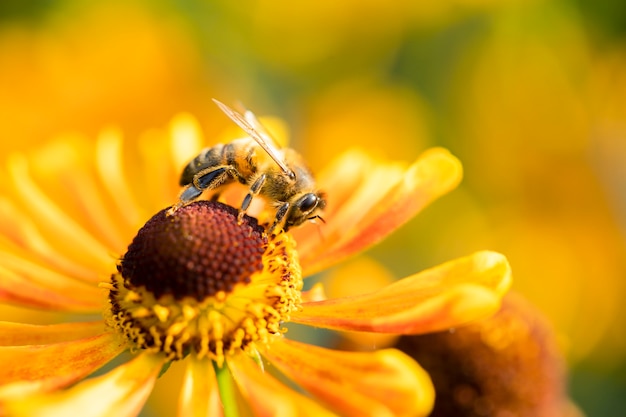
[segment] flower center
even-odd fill
[[[119,272],[135,287],[143,286],[158,298],[168,293],[173,295],[176,300],[180,300],[187,296],[192,297],[199,301],[222,292],[231,293],[237,284],[248,284],[251,280],[251,275],[263,269],[262,256],[267,246],[267,239],[261,227],[249,221],[240,225],[232,221],[234,209],[224,206],[202,204],[183,208],[173,216],[169,216],[163,211],[147,222],[130,245],[127,252],[121,261]]]
[[[103,285],[109,289],[110,310],[107,314],[107,322],[123,334],[134,350],[163,351],[169,359],[179,359],[192,352],[201,357],[208,357],[222,364],[225,355],[240,350],[252,349],[254,343],[266,343],[271,335],[283,332],[281,325],[300,304],[301,274],[292,239],[285,233],[269,237],[255,219],[245,216],[241,224],[237,221],[238,210],[217,202],[199,201],[180,208],[169,214],[167,209],[158,213],[141,228],[118,265],[118,272],[112,275],[111,282]]]

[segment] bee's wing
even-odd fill
[[[239,112],[250,125],[262,135],[269,146],[276,149],[280,148],[275,140],[263,125],[257,118],[255,114],[244,106],[241,102],[237,102],[235,106],[235,111]]]
[[[295,175],[291,169],[289,169],[281,157],[278,150],[266,129],[261,124],[253,113],[249,110],[245,110],[243,115],[221,102],[215,99],[212,99],[224,113],[240,127],[264,149],[267,153],[285,173],[292,177]]]

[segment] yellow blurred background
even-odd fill
[[[6,0],[0,3],[0,155],[31,147],[69,131],[94,137],[104,126],[117,125],[130,140],[153,128],[162,128],[181,110],[195,114],[207,138],[217,137],[229,122],[210,101],[213,96],[229,104],[239,99],[258,114],[283,117],[291,129],[292,143],[318,169],[343,150],[358,144],[383,157],[411,161],[428,146],[446,146],[464,162],[465,178],[460,188],[439,201],[367,255],[386,266],[397,277],[486,247],[508,255],[514,271],[514,287],[540,308],[552,322],[570,367],[570,391],[586,415],[613,415],[626,408],[626,306],[626,66],[626,3],[620,1],[542,0],[343,1],[226,0],[140,1],[67,1]],[[144,415],[159,415],[154,408]]]

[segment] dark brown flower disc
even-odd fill
[[[569,402],[566,391],[564,362],[556,347],[554,335],[549,326],[533,306],[518,296],[510,294],[504,298],[501,310],[493,317],[448,331],[416,336],[402,336],[395,347],[415,358],[431,376],[436,389],[436,401],[431,417],[565,417]]]
[[[169,293],[179,300],[188,296],[200,301],[221,292],[230,293],[236,284],[249,284],[251,275],[263,269],[262,257],[268,242],[262,227],[254,219],[245,215],[242,225],[237,223],[238,210],[217,202],[199,201],[179,208],[172,213],[168,213],[168,209],[163,210],[150,219],[139,231],[119,264],[118,268],[126,283],[136,287],[143,286],[157,298]]]

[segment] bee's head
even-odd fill
[[[326,206],[326,202],[324,192],[308,192],[300,195],[293,203],[286,217],[283,229],[286,231],[291,227],[300,225],[308,220],[318,219],[323,220],[317,212]]]

